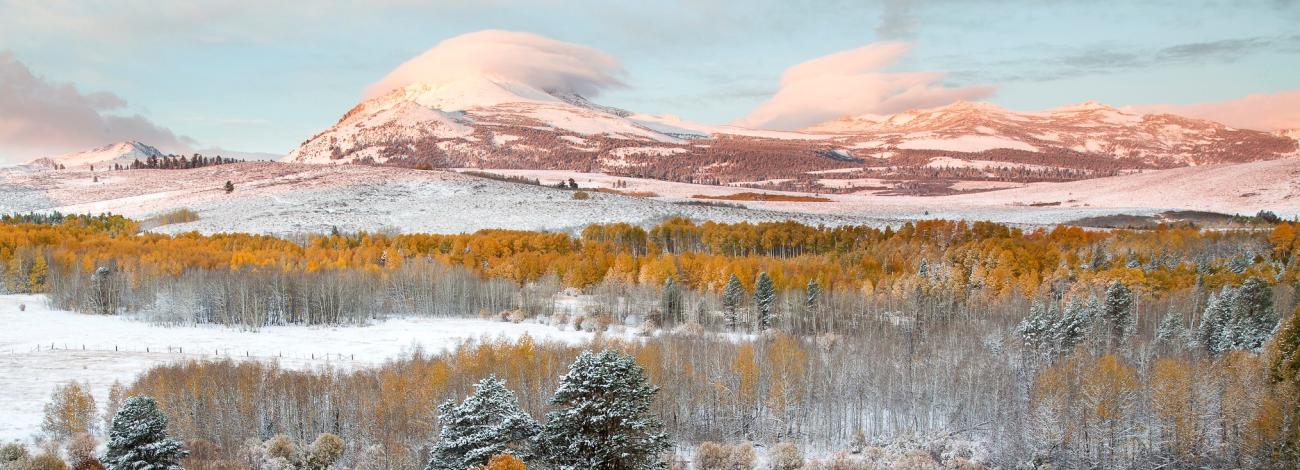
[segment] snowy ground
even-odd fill
[[[942,218],[991,221],[1024,225],[1052,225],[1084,217],[1117,214],[1147,215],[1173,209],[1202,210],[1242,215],[1269,209],[1286,218],[1300,215],[1300,157],[1246,164],[1192,167],[1064,183],[1034,183],[995,191],[935,197],[866,194],[822,195],[832,202],[743,202],[745,209],[677,204],[698,195],[720,196],[743,191],[738,188],[681,183],[565,171],[531,170],[485,170],[553,182],[573,178],[582,188],[616,188],[624,192],[653,192],[655,197],[633,197],[589,191],[588,200],[575,200],[572,191],[478,178],[451,172],[348,165],[314,165],[254,162],[186,170],[142,170],[99,172],[97,183],[90,171],[74,169],[57,171],[27,167],[0,168],[0,213],[48,210],[76,213],[114,212],[139,219],[183,207],[199,212],[199,221],[160,227],[158,231],[243,232],[285,234],[338,230],[458,233],[490,228],[560,231],[575,230],[592,223],[623,222],[646,225],[674,216],[723,222],[793,220],[812,225],[897,225],[909,220]],[[228,195],[221,188],[227,179],[236,186]],[[745,188],[749,192],[783,193]]]
[[[87,315],[48,309],[43,296],[23,295],[0,295],[0,367],[0,442],[26,439],[39,430],[43,406],[56,386],[73,380],[88,382],[99,405],[107,402],[108,387],[115,381],[129,382],[138,374],[154,366],[178,361],[223,358],[275,361],[284,367],[302,369],[328,366],[349,368],[376,365],[390,359],[406,356],[416,347],[432,352],[448,349],[466,340],[485,338],[518,338],[526,334],[540,341],[558,341],[577,343],[588,340],[592,334],[527,322],[518,324],[475,319],[393,319],[368,326],[346,327],[271,327],[252,332],[213,326],[163,327],[119,317]],[[19,312],[19,304],[26,304],[26,312]]]

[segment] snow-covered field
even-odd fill
[[[723,222],[757,222],[793,220],[812,225],[897,225],[909,220],[941,218],[991,221],[1025,225],[1051,225],[1084,217],[1115,214],[1147,215],[1173,209],[1200,210],[1237,214],[1270,210],[1286,218],[1300,215],[1300,157],[1243,164],[1190,167],[1064,183],[1003,184],[990,182],[979,187],[1014,187],[994,191],[946,196],[889,196],[864,192],[826,196],[831,202],[745,201],[743,209],[679,204],[695,195],[721,196],[743,191],[791,194],[779,191],[692,184],[557,170],[482,170],[494,173],[540,179],[544,184],[573,179],[583,188],[613,188],[625,192],[654,193],[654,197],[633,197],[589,191],[590,199],[574,200],[572,191],[479,178],[448,171],[425,171],[385,167],[254,162],[186,170],[134,170],[97,173],[98,181],[84,168],[55,171],[30,167],[0,168],[0,213],[53,210],[69,213],[113,212],[140,219],[183,207],[199,212],[200,220],[155,229],[170,233],[189,231],[289,234],[338,230],[458,233],[492,228],[557,231],[575,230],[592,223],[623,222],[646,225],[676,216]],[[235,185],[229,195],[221,189],[227,179]]]
[[[226,165],[189,170],[136,170],[99,173],[99,182],[86,170],[35,170],[30,167],[0,169],[0,213],[53,210],[69,213],[111,212],[139,219],[183,207],[199,212],[199,221],[161,227],[159,231],[242,232],[284,234],[308,232],[389,230],[406,232],[457,233],[494,228],[529,230],[571,230],[593,223],[624,222],[647,225],[675,215],[722,222],[798,220],[810,224],[889,223],[872,217],[844,214],[807,214],[771,209],[747,210],[722,207],[685,206],[666,201],[592,192],[587,200],[575,200],[571,191],[484,179],[450,172],[381,167],[341,165],[334,166],[261,162]],[[227,194],[221,188],[227,179],[233,183],[235,191]]]
[[[470,339],[518,338],[527,335],[539,341],[557,341],[577,343],[589,340],[592,334],[535,323],[512,323],[460,318],[415,318],[393,319],[366,326],[328,327],[283,326],[247,331],[214,326],[164,327],[120,317],[81,314],[49,309],[42,295],[0,295],[0,366],[0,442],[24,440],[39,431],[43,406],[56,386],[71,381],[88,382],[99,406],[106,404],[109,386],[116,380],[127,384],[142,372],[154,366],[180,361],[224,358],[278,362],[282,367],[304,369],[329,366],[347,368],[374,365],[406,355],[418,347],[428,352],[442,351]],[[19,312],[19,304],[26,304],[26,311]]]

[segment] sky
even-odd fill
[[[495,56],[484,44],[507,43],[535,73],[584,78],[582,92],[600,104],[703,122],[773,128],[797,128],[846,114],[884,114],[960,100],[984,100],[1015,110],[1038,110],[1092,100],[1130,109],[1180,112],[1262,130],[1300,125],[1300,1],[1088,1],[764,0],[732,1],[375,0],[370,2],[217,0],[184,2],[67,0],[0,0],[0,162],[14,162],[133,138],[170,150],[232,151],[285,153],[330,125],[377,86],[439,71],[439,60]],[[579,72],[555,70],[554,63],[580,68]],[[514,67],[516,63],[499,59],[493,67]],[[432,54],[421,66],[401,66]]]

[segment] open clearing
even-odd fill
[[[221,359],[273,361],[286,368],[307,369],[328,366],[346,368],[376,365],[394,358],[406,356],[418,348],[430,353],[445,350],[472,339],[514,339],[527,335],[540,342],[557,341],[577,343],[589,340],[593,334],[528,322],[518,324],[467,318],[404,318],[381,321],[369,326],[336,326],[328,327],[282,326],[247,331],[209,325],[165,327],[117,316],[88,315],[49,309],[42,295],[0,295],[0,374],[0,437],[0,441],[25,440],[40,428],[43,406],[56,386],[73,380],[88,383],[101,410],[107,401],[109,386],[115,381],[127,383],[150,367],[179,361]],[[19,312],[19,304],[26,304],[26,311]]]

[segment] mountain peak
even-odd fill
[[[1115,108],[1095,100],[1088,100],[1083,102],[1075,104],[1051,109],[1050,112],[1075,112],[1098,111],[1119,111]]]
[[[74,167],[117,163],[128,164],[138,159],[145,159],[151,156],[156,157],[161,157],[165,154],[154,147],[135,140],[127,140],[109,144],[91,149],[74,152],[58,156],[41,158],[30,163],[51,164],[57,164]]]

